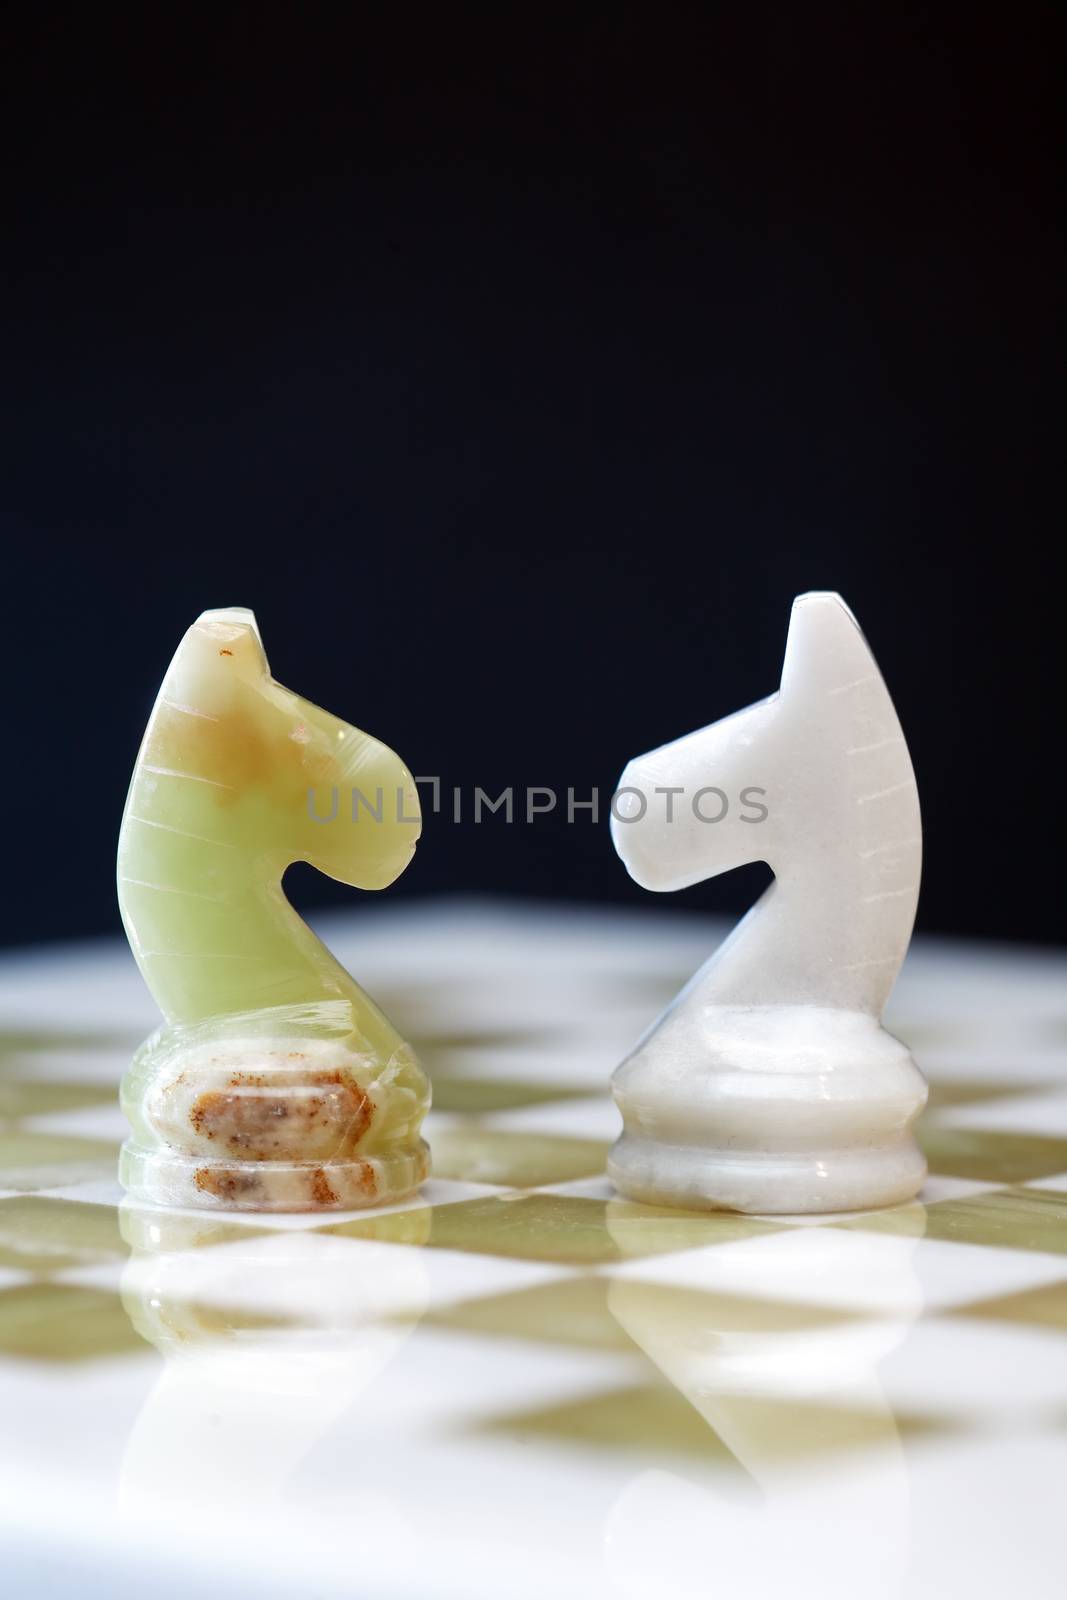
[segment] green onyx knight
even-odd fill
[[[416,786],[407,768],[384,744],[295,695],[272,680],[253,613],[237,608],[205,612],[186,633],[162,684],[134,770],[119,839],[117,891],[132,952],[167,1021],[138,1051],[123,1086],[123,1106],[134,1132],[123,1148],[120,1177],[132,1197],[159,1204],[251,1210],[346,1209],[401,1199],[428,1174],[429,1154],[419,1130],[430,1100],[427,1081],[411,1048],[290,906],[280,881],[287,866],[298,859],[353,887],[379,890],[394,881],[412,858],[421,827]]]

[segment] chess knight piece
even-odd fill
[[[421,824],[414,780],[399,758],[382,743],[286,690],[272,678],[253,613],[236,608],[206,612],[187,630],[163,682],[134,771],[118,843],[118,890],[123,921],[134,956],[168,1024],[142,1044],[123,1085],[123,1105],[134,1131],[123,1150],[119,1177],[134,1198],[157,1204],[262,1211],[352,1208],[402,1199],[426,1177],[429,1153],[419,1131],[429,1100],[429,1085],[411,1048],[296,913],[282,891],[282,873],[296,859],[356,888],[380,889],[400,875],[413,855]]]
[[[767,861],[776,876],[773,884],[616,1071],[612,1085],[625,1127],[609,1161],[609,1173],[623,1194],[649,1203],[761,1213],[809,1213],[883,1206],[912,1198],[922,1185],[926,1166],[910,1129],[926,1100],[926,1086],[907,1048],[881,1027],[881,1014],[908,948],[918,897],[921,857],[920,813],[914,773],[894,706],[857,622],[838,594],[810,592],[793,604],[780,689],[768,699],[630,762],[613,804],[612,839],[631,876],[648,890],[674,891],[749,862]]]

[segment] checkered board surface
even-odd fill
[[[603,1173],[618,1121],[606,1084],[612,1067],[722,935],[703,919],[462,906],[400,912],[380,905],[322,931],[416,1046],[434,1081],[433,1178],[417,1200],[376,1212],[264,1219],[130,1209],[116,1185],[118,1076],[155,1014],[126,953],[115,945],[13,956],[0,963],[0,1504],[0,1540],[26,1592],[183,1595],[197,1582],[219,1595],[772,1595],[930,1595],[1061,1594],[1067,1548],[1067,961],[1060,954],[930,943],[913,949],[887,1020],[912,1048],[932,1086],[921,1134],[931,1173],[920,1201],[885,1212],[813,1219],[700,1215],[632,1205],[615,1196]]]

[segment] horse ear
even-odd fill
[[[876,662],[856,619],[840,595],[835,592],[808,592],[794,599],[787,639],[781,683],[782,698],[834,693],[868,680],[881,681]]]

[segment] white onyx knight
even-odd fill
[[[614,845],[634,880],[649,890],[675,891],[749,862],[764,861],[773,869],[774,882],[617,1070],[612,1085],[625,1127],[608,1163],[616,1187],[632,1199],[684,1207],[799,1214],[885,1206],[912,1198],[922,1185],[926,1168],[911,1127],[926,1101],[927,1088],[907,1048],[881,1026],[881,1015],[908,948],[916,911],[921,865],[921,824],[915,775],[894,706],[861,629],[839,594],[815,592],[793,603],[779,691],[759,703],[631,761],[621,778],[611,818]]]

